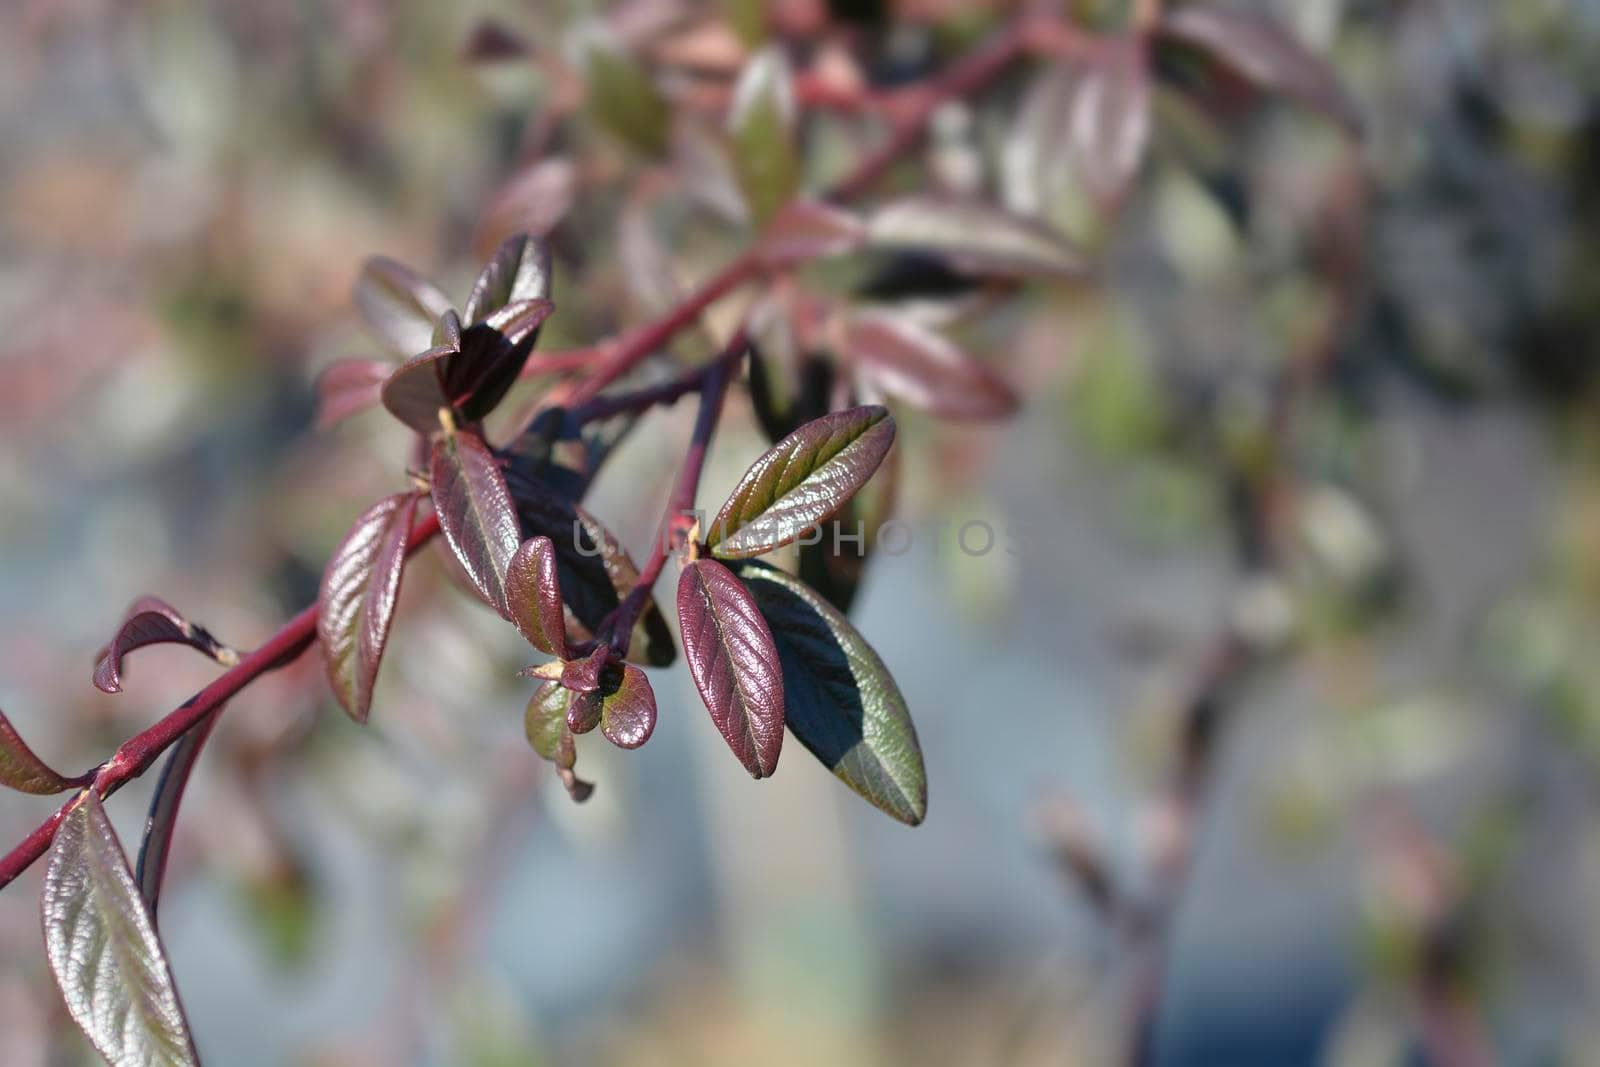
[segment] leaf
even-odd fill
[[[464,323],[469,326],[487,320],[491,314],[519,301],[541,300],[548,301],[552,290],[552,266],[549,246],[543,239],[524,233],[516,233],[502,240],[475,281],[465,309]]]
[[[365,260],[355,288],[355,301],[364,318],[397,354],[408,357],[429,348],[437,320],[452,307],[449,299],[432,283],[405,265],[386,257],[374,256]]]
[[[202,627],[189,622],[177,610],[158,598],[147,596],[139,599],[130,606],[112,641],[99,655],[94,674],[94,685],[106,693],[119,693],[122,687],[122,659],[134,650],[155,644],[172,643],[188,645],[220,663],[230,664],[236,655]]]
[[[81,783],[77,780],[67,778],[51,768],[31,750],[4,714],[0,712],[0,785],[23,792],[38,795],[49,795],[65,791]]]
[[[525,731],[531,745],[540,756],[554,763],[561,780],[574,800],[581,803],[593,793],[593,785],[577,777],[573,772],[576,756],[576,744],[567,723],[569,704],[573,697],[572,693],[552,681],[541,686],[531,697],[525,713]]]
[[[324,429],[380,403],[382,386],[395,369],[394,364],[384,360],[349,359],[332,363],[318,375],[314,387],[316,402],[316,426]]]
[[[1198,48],[1258,88],[1289,97],[1327,115],[1354,131],[1360,124],[1358,112],[1332,68],[1303,45],[1279,24],[1266,18],[1209,7],[1185,7],[1163,20],[1157,29],[1163,39]]]
[[[788,727],[809,750],[843,782],[881,810],[909,825],[918,825],[926,815],[927,785],[920,745],[903,696],[881,659],[844,615],[798,578],[756,560],[738,564],[738,573],[771,629],[781,664]]]
[[[1145,41],[1141,36],[1128,35],[1106,39],[1078,73],[1068,116],[1070,155],[1076,172],[1096,202],[1112,207],[1123,199],[1142,162],[1151,130],[1151,89]]]
[[[599,123],[636,148],[652,155],[661,155],[667,146],[671,112],[670,106],[640,62],[617,51],[611,43],[596,36],[587,41],[585,65],[589,109]]]
[[[151,801],[135,872],[135,881],[154,921],[158,911],[158,903],[180,804],[189,779],[200,752],[220,716],[220,707],[184,734],[168,755]]]
[[[491,64],[526,59],[531,55],[531,47],[526,39],[497,20],[486,17],[478,20],[470,30],[462,46],[462,57],[466,62],[474,64]]]
[[[539,327],[555,308],[548,299],[517,300],[492,312],[485,321],[473,324],[462,335],[459,352],[446,358],[444,365],[444,387],[454,406],[466,421],[477,421],[491,412],[516,382],[536,341]]]
[[[867,232],[866,224],[859,216],[836,206],[813,200],[793,200],[778,210],[764,233],[761,251],[770,258],[781,261],[810,259],[842,254],[856,249],[864,242]]]
[[[445,361],[457,352],[457,345],[438,345],[413,357],[394,370],[381,387],[380,397],[384,407],[403,423],[425,436],[435,433],[440,429],[439,411],[452,405],[445,387]]]
[[[443,435],[433,446],[430,468],[434,508],[449,545],[481,597],[509,619],[506,595],[506,574],[511,560],[521,543],[517,519],[498,461],[479,436],[464,431]]]
[[[564,659],[568,656],[564,619],[554,545],[548,537],[538,536],[524,541],[509,562],[506,575],[507,605],[512,621],[527,640],[540,651]]]
[[[318,598],[317,634],[329,683],[342,708],[359,724],[367,721],[376,678],[400,590],[406,551],[418,499],[415,493],[401,493],[384,498],[362,513],[330,556],[322,577]]]
[[[879,532],[892,515],[897,499],[901,465],[899,452],[892,450],[878,472],[835,517],[822,527],[819,538],[813,543],[802,541],[798,555],[799,577],[842,612],[848,612],[858,590],[869,554],[876,545]]]
[[[759,226],[765,225],[794,194],[800,181],[800,164],[794,141],[796,106],[792,72],[782,50],[772,46],[752,56],[737,82],[729,112],[728,124],[734,168],[753,221]]]
[[[707,557],[686,564],[680,577],[677,600],[682,639],[690,673],[714,721],[737,758],[755,778],[770,776],[776,768],[783,740],[784,698],[781,669],[772,635],[749,592],[725,566]]]
[[[947,418],[990,419],[1013,413],[1020,403],[1013,390],[994,373],[944,337],[906,316],[880,311],[863,311],[850,316],[843,333],[844,352],[859,365],[865,376],[884,391],[928,412]]]
[[[647,677],[639,668],[625,664],[611,666],[603,673],[598,694],[601,701],[600,727],[603,735],[614,744],[625,749],[634,749],[643,745],[652,734],[657,718],[656,701]]]
[[[1083,274],[1086,266],[1079,252],[1059,234],[1037,222],[981,202],[944,197],[920,196],[894,201],[877,210],[867,221],[868,244],[883,248],[936,253],[964,272],[1008,277],[1038,275],[1073,277]]]
[[[746,473],[711,524],[709,543],[720,557],[735,558],[757,555],[780,547],[839,510],[874,473],[894,441],[895,422],[884,407],[866,406],[835,413],[808,422],[769,449]]]
[[[102,1057],[117,1067],[161,1067],[199,1063],[157,932],[96,793],[90,790],[65,814],[57,828],[44,879],[42,908],[47,957],[69,1012]]]
[[[522,232],[543,236],[551,232],[570,211],[576,201],[578,169],[573,160],[563,157],[551,157],[532,162],[520,168],[493,193],[474,230],[471,245],[474,250],[487,258],[510,235]]]

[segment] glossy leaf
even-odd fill
[[[1142,163],[1151,130],[1151,89],[1146,46],[1142,35],[1108,38],[1091,56],[1078,74],[1068,115],[1070,152],[1076,173],[1092,197],[1104,206],[1120,203]]]
[[[506,576],[510,562],[522,542],[515,512],[497,459],[477,435],[464,431],[443,435],[433,446],[430,468],[432,494],[436,515],[451,549],[482,598],[509,619],[506,594]]]
[[[866,406],[835,413],[808,422],[772,447],[749,469],[712,522],[707,540],[719,556],[735,558],[757,555],[785,545],[841,508],[870,478],[892,446],[896,425],[885,408]]]
[[[926,777],[919,742],[903,696],[881,659],[844,615],[798,578],[758,561],[739,563],[738,575],[753,596],[774,637],[782,669],[788,727],[813,754],[857,793],[896,819],[914,826],[924,819],[927,801]]]
[[[776,768],[783,740],[784,704],[782,673],[772,635],[749,592],[725,566],[715,560],[703,558],[686,564],[680,577],[677,600],[684,651],[692,677],[718,729],[738,759],[755,778],[770,776]]]
[[[531,745],[540,756],[554,763],[561,780],[575,801],[582,802],[592,794],[593,785],[575,776],[576,744],[567,723],[569,705],[574,695],[556,683],[549,682],[539,688],[530,700],[525,713],[525,731]]]
[[[338,702],[357,723],[367,722],[374,686],[400,590],[407,544],[416,511],[417,495],[403,492],[380,500],[361,515],[332,553],[324,570],[318,598],[317,630],[327,677]]]
[[[1356,110],[1331,66],[1310,51],[1279,24],[1267,18],[1206,6],[1182,8],[1161,22],[1159,32],[1166,39],[1200,49],[1261,90],[1283,94],[1321,112],[1353,129],[1360,124]]]
[[[528,641],[540,651],[565,659],[568,654],[555,548],[548,537],[539,536],[523,541],[507,567],[507,606],[513,622]]]
[[[869,245],[889,249],[935,253],[966,273],[1012,277],[1033,275],[1076,276],[1084,272],[1084,262],[1079,252],[1063,237],[1039,223],[977,201],[920,195],[895,201],[879,209],[869,218],[867,232]]]
[[[316,423],[319,428],[326,428],[380,403],[382,386],[395,369],[394,363],[382,360],[349,359],[332,363],[318,375],[314,388],[316,403]]]
[[[4,714],[0,712],[0,785],[22,792],[39,795],[49,795],[72,789],[78,782],[67,778],[50,767],[31,750]]]
[[[463,315],[464,324],[470,326],[487,320],[491,314],[519,301],[549,300],[552,292],[552,269],[550,249],[544,239],[524,233],[516,233],[504,239],[489,258],[475,282]]]
[[[585,68],[589,109],[598,121],[626,142],[649,154],[660,155],[666,149],[671,115],[670,106],[639,60],[620,54],[608,41],[593,39],[587,43]]]
[[[376,256],[366,259],[356,285],[355,301],[364,318],[398,355],[409,357],[430,347],[436,322],[451,306],[450,301],[436,286],[405,265],[386,257]]]
[[[154,921],[158,913],[159,899],[182,798],[199,754],[220,716],[220,707],[191,729],[173,747],[166,758],[150,804],[135,870],[135,881]]]
[[[794,140],[796,106],[792,72],[782,51],[775,47],[760,51],[749,60],[736,85],[728,119],[734,169],[754,223],[765,225],[794,195],[800,180],[800,163]]]
[[[87,790],[58,824],[44,877],[42,912],[47,957],[70,1014],[103,1058],[118,1067],[171,1067],[198,1063],[168,964],[150,914],[139,893],[114,832],[97,795]]]
[[[146,596],[136,601],[129,608],[112,641],[99,655],[94,675],[94,685],[106,693],[121,692],[123,659],[134,650],[156,644],[174,643],[187,645],[221,663],[230,663],[235,655],[204,628],[188,621],[177,610],[158,598]]]
[[[930,413],[949,418],[989,419],[1005,416],[1017,409],[1019,400],[1009,386],[982,364],[944,337],[909,317],[888,312],[870,311],[852,315],[844,328],[844,351],[861,369],[866,377],[884,391]]]
[[[602,674],[611,654],[611,649],[601,644],[586,657],[564,661],[561,666],[560,682],[567,689],[580,693],[595,693],[600,687]],[[588,729],[593,729],[592,725],[583,729],[574,728],[576,732],[584,732]]]
[[[598,693],[601,703],[600,729],[603,735],[619,748],[632,749],[642,746],[652,734],[657,719],[657,707],[654,695],[645,672],[633,665],[612,665],[603,673]]]
[[[493,410],[516,382],[536,341],[539,327],[555,308],[548,299],[517,300],[490,313],[486,320],[467,327],[461,336],[460,351],[444,361],[444,388],[453,405],[467,422],[479,420]]]

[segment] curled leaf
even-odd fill
[[[891,202],[872,214],[867,225],[868,243],[881,248],[935,253],[966,273],[1012,277],[1033,275],[1078,276],[1086,270],[1082,256],[1064,237],[1040,223],[978,201],[932,196],[915,196]]]
[[[135,871],[135,880],[154,920],[157,914],[160,894],[182,797],[201,750],[220,716],[219,708],[184,735],[168,754],[151,801]]]
[[[593,785],[577,777],[573,770],[576,758],[576,747],[573,735],[567,724],[569,705],[575,694],[550,681],[538,688],[530,700],[525,713],[525,732],[532,747],[541,757],[554,763],[561,780],[574,800],[581,803],[593,793]]]
[[[708,541],[718,555],[729,558],[753,556],[781,547],[841,508],[870,479],[893,443],[896,425],[886,408],[864,405],[807,422],[771,448],[748,470],[711,524]]]
[[[507,606],[513,622],[528,641],[540,651],[565,659],[567,652],[564,618],[554,546],[549,537],[537,536],[524,541],[508,564],[506,580]]]
[[[314,388],[316,403],[316,423],[319,428],[326,428],[380,403],[382,385],[396,369],[392,363],[382,360],[350,359],[329,364],[318,376]]]
[[[889,312],[867,311],[850,316],[843,333],[845,354],[855,361],[867,378],[889,394],[941,417],[983,419],[1003,417],[1016,409],[1019,402],[1014,392],[995,374],[949,340],[911,318]]]
[[[438,319],[451,308],[450,301],[436,286],[405,265],[386,257],[376,256],[366,259],[356,285],[355,300],[364,318],[398,355],[409,357],[428,348]]]
[[[134,650],[154,644],[173,643],[188,645],[224,665],[231,664],[236,654],[216,639],[204,628],[188,621],[177,610],[158,598],[147,596],[139,599],[130,606],[112,641],[99,655],[94,675],[94,685],[108,694],[122,691],[122,659]]]
[[[418,497],[411,492],[386,497],[360,515],[330,557],[324,571],[318,598],[317,630],[328,680],[340,705],[357,723],[367,722],[373,690],[401,586],[405,555]]]
[[[49,795],[65,791],[79,784],[79,780],[66,778],[43,762],[24,741],[4,714],[0,712],[0,785],[23,792],[39,795]]]
[[[478,435],[463,431],[443,435],[434,443],[430,465],[432,498],[439,523],[454,554],[482,598],[507,618],[506,571],[522,540],[516,516],[499,463]]]
[[[845,616],[798,578],[754,560],[738,564],[738,573],[770,627],[781,664],[788,727],[807,748],[844,783],[881,810],[907,824],[916,825],[925,818],[927,801],[926,777],[919,742],[903,696],[881,659]]]
[[[725,566],[712,559],[704,558],[686,564],[680,578],[677,601],[685,655],[692,677],[718,729],[738,759],[756,779],[773,774],[781,751],[784,719],[784,697],[782,671],[772,635],[749,592]]]
[[[44,878],[42,909],[47,958],[71,1016],[103,1058],[118,1067],[171,1067],[199,1064],[167,961],[151,916],[140,895],[115,834],[96,794],[90,789],[67,812],[57,827]]]

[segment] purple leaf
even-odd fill
[[[451,308],[450,301],[436,286],[405,265],[385,257],[375,256],[366,260],[356,285],[355,299],[359,309],[368,322],[398,355],[409,357],[428,348],[438,319]]]
[[[191,623],[164,601],[154,597],[142,597],[129,608],[112,641],[99,655],[94,675],[95,686],[108,693],[119,693],[122,686],[122,660],[128,653],[151,644],[176,643],[188,645],[224,665],[231,665],[237,655],[218,641],[202,627]]]
[[[549,537],[538,536],[524,541],[508,564],[506,579],[507,605],[512,621],[527,640],[540,651],[565,659],[568,653],[555,549]]]
[[[440,525],[454,554],[482,598],[507,618],[506,575],[511,560],[521,543],[517,519],[498,461],[477,434],[463,431],[443,435],[433,446],[430,468],[433,501]]]
[[[783,740],[784,698],[781,667],[770,631],[748,591],[727,568],[713,559],[703,558],[686,564],[679,582],[677,600],[685,656],[696,685],[714,721],[737,758],[756,779],[772,775],[777,764]]]
[[[383,360],[349,359],[330,364],[317,377],[314,389],[316,400],[316,426],[324,429],[380,403],[383,384],[395,370],[394,364]]]
[[[198,1061],[158,933],[97,795],[90,789],[69,809],[57,827],[44,877],[42,912],[47,958],[70,1014],[102,1057],[112,1064],[196,1065]]]
[[[1166,39],[1200,49],[1261,90],[1287,95],[1353,129],[1359,126],[1359,114],[1332,68],[1298,41],[1279,24],[1266,18],[1208,7],[1185,7],[1163,20],[1157,31]]]
[[[928,412],[947,418],[992,419],[1010,414],[1019,406],[1015,392],[991,371],[941,335],[907,317],[887,312],[869,311],[853,315],[844,330],[844,352],[859,365],[864,375],[884,391]]]
[[[592,794],[593,785],[574,775],[576,748],[573,735],[567,724],[569,705],[575,695],[554,682],[549,682],[537,689],[530,700],[525,713],[525,730],[530,744],[541,757],[554,763],[564,785],[575,801],[582,802]]]
[[[1102,205],[1114,206],[1122,200],[1143,160],[1151,129],[1151,88],[1144,37],[1129,35],[1108,38],[1092,55],[1078,74],[1067,119],[1068,143],[1075,170],[1093,198]]]
[[[331,555],[323,574],[318,600],[317,630],[328,680],[341,706],[359,724],[367,721],[376,677],[400,590],[406,550],[418,497],[406,492],[382,499],[361,515]]]
[[[893,443],[896,425],[886,408],[864,405],[807,422],[771,448],[752,465],[710,525],[708,541],[720,557],[735,558],[754,556],[782,546],[842,508],[875,472]]]
[[[163,883],[180,804],[199,753],[220,717],[220,707],[181,737],[168,755],[152,797],[135,871],[135,879],[148,906],[152,920],[156,920],[160,891]]]
[[[531,49],[526,39],[500,22],[491,18],[483,18],[474,24],[463,44],[462,55],[465,62],[477,64],[490,64],[525,59],[531,54]]]
[[[474,231],[472,246],[488,257],[509,235],[520,232],[542,235],[549,233],[569,213],[576,199],[578,168],[572,160],[560,156],[532,162],[518,170],[493,194]]]
[[[49,795],[65,791],[81,783],[81,779],[69,779],[51,768],[38,757],[24,741],[4,714],[0,712],[0,784],[19,791],[39,795]]]
[[[392,372],[380,388],[380,397],[384,407],[403,423],[424,435],[431,435],[441,429],[440,412],[453,406],[445,384],[446,361],[456,354],[458,348],[447,344],[433,347],[411,358]]]
[[[462,336],[458,353],[447,358],[444,365],[445,390],[465,420],[474,421],[482,418],[495,408],[515,383],[537,339],[539,326],[554,311],[554,305],[545,299],[517,300],[491,312],[486,320],[467,327]]]
[[[918,251],[937,255],[965,273],[1011,277],[1037,275],[1076,277],[1085,272],[1083,256],[1059,234],[1042,224],[982,202],[938,196],[916,196],[894,201],[877,210],[868,221],[867,238],[870,245],[888,249]]]
[[[496,249],[476,279],[463,316],[464,325],[470,326],[487,321],[493,313],[517,302],[537,300],[548,301],[552,290],[552,270],[550,249],[544,240],[525,233],[517,233],[505,239]]]
[[[581,693],[594,693],[600,686],[601,674],[611,655],[611,651],[606,645],[600,645],[589,655],[581,659],[567,660],[561,664],[560,682],[567,689]],[[575,732],[586,732],[584,729]]]
[[[653,692],[645,673],[632,665],[613,665],[604,672],[598,693],[601,700],[601,732],[609,741],[621,748],[632,749],[642,746],[652,734],[657,716],[657,708]]]
[[[763,234],[762,253],[776,260],[808,259],[842,254],[859,247],[866,238],[866,225],[861,218],[839,207],[818,201],[800,199],[792,201],[778,211]]]

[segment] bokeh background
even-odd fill
[[[1304,247],[1343,165],[1338,134],[1304,110],[1267,104],[1207,141],[1166,92],[1151,159],[1120,220],[1088,235],[1106,266],[1094,285],[1040,286],[967,337],[1027,398],[1015,420],[971,426],[901,415],[910,552],[874,560],[854,617],[903,685],[927,752],[931,814],[913,831],[864,806],[792,744],[777,778],[754,784],[724,751],[681,667],[655,675],[662,723],[637,754],[584,744],[580,769],[600,787],[578,808],[522,740],[521,642],[457,591],[431,552],[410,574],[369,728],[336,712],[313,656],[249,689],[221,722],[185,804],[161,925],[200,1049],[215,1064],[1100,1064],[1118,1059],[1145,944],[1096,906],[1075,869],[1098,863],[1130,898],[1160,886],[1150,862],[1173,829],[1168,786],[1219,629],[1255,641],[1258,661],[1226,694],[1190,875],[1172,907],[1158,1062],[1215,1065],[1463,1063],[1585,1064],[1600,1051],[1600,437],[1594,372],[1600,304],[1600,5],[1590,0],[1261,0],[1344,77],[1367,125],[1357,164],[1368,185],[1353,286],[1327,378],[1298,410],[1289,558],[1267,574],[1237,544],[1238,445],[1260,431],[1283,367],[1320,329],[1332,295]],[[116,698],[90,687],[92,658],[136,594],[157,593],[235,645],[249,647],[313,597],[325,554],[364,503],[404,485],[405,431],[378,413],[318,431],[310,385],[328,361],[372,351],[348,300],[363,255],[384,252],[465,290],[487,203],[535,217],[541,203],[494,197],[526,168],[531,122],[560,90],[534,63],[466,63],[462,46],[483,17],[549,43],[592,14],[584,4],[211,0],[8,0],[0,19],[0,706],[48,760],[88,767],[211,676],[184,650],[141,652]],[[583,279],[542,343],[586,344],[648,316],[653,263],[612,234],[620,153],[602,145],[547,181],[575,191],[557,249]],[[39,941],[36,869],[0,897],[0,1065],[92,1062],[55,998]],[[691,417],[684,406],[648,417],[599,480],[593,507],[637,550],[647,545]],[[995,184],[981,148],[1005,131],[957,106],[941,122],[927,161],[939,182]],[[915,3],[896,11],[909,54],[1007,15],[1000,6]],[[706,479],[709,500],[764,447],[745,401],[735,399]],[[724,231],[692,231],[664,249],[673,279],[701,277],[735,248]],[[0,799],[0,839],[21,839],[53,802],[13,794]],[[971,518],[1017,532],[983,557],[957,552],[952,530]],[[138,839],[149,780],[110,804],[125,842]]]

